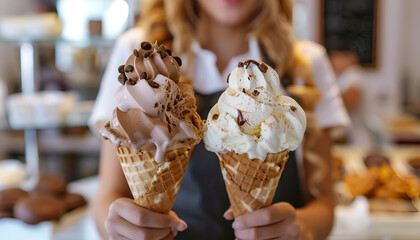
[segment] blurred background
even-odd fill
[[[337,209],[338,219],[331,239],[347,239],[356,228],[363,237],[371,239],[418,239],[410,226],[420,223],[418,195],[406,193],[418,186],[418,178],[413,182],[405,178],[415,177],[420,171],[420,42],[420,0],[295,0],[294,23],[297,39],[316,41],[324,45],[329,53],[345,103],[353,122],[351,127],[334,132],[335,143],[334,155],[337,166],[335,177],[337,181],[337,194],[343,207]],[[42,174],[54,174],[74,183],[81,193],[90,192],[88,198],[93,195],[94,180],[88,181],[84,188],[78,188],[77,183],[86,179],[95,179],[98,171],[101,138],[89,130],[87,124],[105,67],[115,40],[121,33],[134,25],[139,13],[139,0],[18,0],[12,1],[0,0],[0,189],[16,186],[24,180],[29,186]],[[384,161],[392,167],[385,173],[401,175],[401,184],[409,191],[392,196],[397,190],[392,190],[378,198],[398,200],[391,203],[370,201],[368,213],[362,210],[366,199],[373,199],[368,190],[354,189],[375,176],[354,173],[369,172],[370,160],[381,166]],[[379,222],[395,225],[390,219],[403,223],[404,230],[391,231],[388,225],[373,225]],[[375,209],[382,213],[411,213],[411,215],[368,215]],[[89,237],[78,236],[70,239],[95,239],[96,235],[90,232]],[[364,220],[352,225],[345,221],[354,218]],[[70,231],[64,230],[51,237],[57,239]],[[362,200],[356,197],[365,195]]]

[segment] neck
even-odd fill
[[[248,51],[247,30],[246,26],[236,26],[234,27],[221,24],[211,19],[208,15],[201,11],[199,20],[197,23],[197,30],[198,40],[203,49],[207,49],[213,52],[217,57],[217,65],[219,72],[223,72],[231,58],[244,53]]]

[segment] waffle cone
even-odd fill
[[[163,163],[157,163],[154,158],[152,153],[143,151],[137,153],[131,149],[126,147],[118,147],[117,151],[124,174],[128,183],[136,204],[147,209],[157,212],[164,213],[169,213],[173,205],[183,177],[186,168],[193,149],[182,148],[169,151],[166,154]]]
[[[249,159],[247,154],[239,154],[232,152],[222,153],[218,153],[220,165],[233,212],[235,218],[248,212],[256,210],[261,208],[270,206],[272,202],[279,180],[285,165],[289,157],[288,149],[276,154],[268,154],[264,162],[258,159]]]

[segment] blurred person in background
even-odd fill
[[[319,181],[314,184],[318,191],[311,191],[309,186],[310,176],[320,170],[316,167],[291,153],[271,206],[240,216],[232,222],[233,218],[218,161],[218,156],[206,150],[203,143],[196,146],[192,154],[173,208],[169,214],[159,214],[135,205],[121,168],[113,145],[104,141],[101,154],[100,173],[101,184],[94,211],[96,224],[102,236],[111,239],[171,239],[175,236],[180,239],[325,239],[331,230],[334,216],[334,197],[332,189],[331,172],[332,165],[330,133],[331,128],[348,124],[349,120],[341,100],[332,69],[324,48],[312,42],[300,42],[300,51],[310,63],[304,71],[310,73],[316,87],[321,92],[322,96],[315,110],[316,123],[321,129],[314,147],[324,167],[324,171]],[[90,121],[90,125],[98,130],[111,118],[113,110],[116,106],[112,96],[119,85],[117,69],[142,41],[157,42],[164,44],[183,60],[182,74],[190,78],[197,97],[198,110],[202,118],[206,119],[209,110],[216,102],[222,91],[227,88],[226,78],[230,71],[236,67],[239,61],[250,59],[264,61],[277,70],[284,86],[280,91],[286,94],[286,84],[295,84],[296,76],[300,74],[297,68],[292,27],[293,0],[216,0],[212,1],[200,0],[142,0],[140,25],[124,33],[117,41],[102,81],[100,89]]]
[[[331,51],[330,56],[331,62],[334,70],[343,101],[351,119],[351,125],[350,125],[337,134],[338,138],[343,137],[347,139],[345,139],[350,144],[361,147],[369,148],[372,145],[369,132],[366,126],[366,120],[365,118],[363,101],[365,93],[363,85],[363,73],[359,63],[359,59],[356,53],[352,51]]]

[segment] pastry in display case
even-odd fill
[[[34,239],[51,239],[58,235],[76,222],[83,218],[86,213],[86,209],[87,201],[83,195],[69,192],[67,188],[67,181],[62,177],[55,175],[42,175],[34,189],[30,191],[26,191],[20,188],[8,188],[0,191],[0,232],[7,233],[5,237],[15,236],[13,239],[29,239],[27,237]]]
[[[419,210],[415,206],[420,196],[420,181],[418,177],[411,172],[401,172],[396,169],[396,165],[388,155],[379,151],[373,151],[365,156],[360,162],[366,171],[346,171],[345,166],[343,168],[344,173],[340,180],[342,184],[340,191],[340,199],[342,203],[349,203],[354,199],[360,196],[367,198],[369,202],[369,208],[371,212],[418,212]],[[408,169],[408,163],[398,162]],[[343,193],[348,196],[343,198]]]

